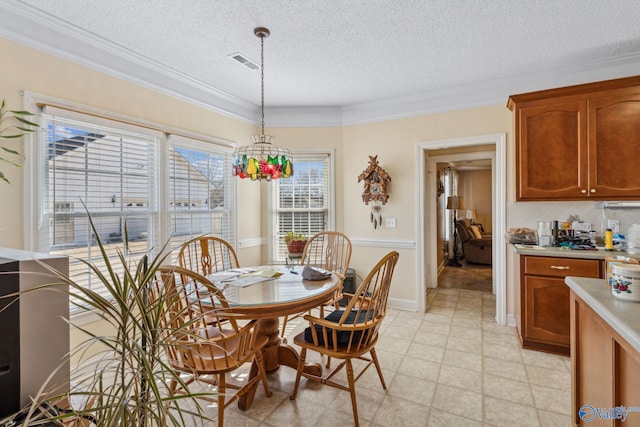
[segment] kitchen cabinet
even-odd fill
[[[628,78],[510,96],[508,106],[514,112],[516,145],[516,197],[517,201],[534,200],[616,200],[640,198],[640,174],[636,174],[636,160],[640,154],[640,77]]]
[[[640,413],[630,412],[624,423],[614,419],[606,419],[595,414],[594,408],[607,410],[617,407],[637,407],[640,399],[640,354],[572,290],[570,296],[570,304],[572,347],[572,425],[604,426],[635,425],[640,421]],[[583,420],[579,417],[582,408]]]
[[[637,172],[638,164],[637,160],[640,155],[640,87],[636,93],[597,97],[588,101],[588,123],[589,185],[591,194],[601,198],[637,198],[640,194],[640,176]]]
[[[528,199],[572,198],[581,196],[580,189],[587,186],[586,178],[587,158],[586,118],[587,111],[585,102],[578,100],[559,100],[553,99],[527,107],[519,109],[519,126],[517,130],[517,158],[518,180],[517,184],[519,200]]]
[[[521,300],[519,329],[521,341],[523,348],[539,350],[566,355],[570,355],[570,292],[564,281],[565,276],[573,276],[597,278],[603,277],[603,260],[589,259],[535,256],[520,256],[520,292]]]

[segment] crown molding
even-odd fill
[[[3,0],[0,4],[0,37],[16,42],[141,86],[146,87],[198,106],[258,126],[259,106],[243,100],[111,42],[80,30],[70,24],[52,19],[47,15],[16,0]],[[637,75],[640,64],[640,54],[636,53],[576,65],[560,67],[492,80],[439,89],[414,95],[345,106],[323,107],[268,107],[264,110],[269,116],[269,127],[336,127],[392,120],[496,104],[506,103],[509,96],[514,94]]]
[[[259,115],[259,107],[220,90],[116,44],[79,29],[65,22],[54,20],[49,16],[29,6],[14,0],[4,0],[0,5],[0,37],[19,43],[69,61],[171,96],[209,110],[246,122],[255,124]]]
[[[343,107],[343,126],[398,119],[497,104],[506,104],[508,97],[515,94],[612,79],[638,75],[640,64],[640,52],[576,65],[557,67],[504,78],[455,86],[409,96],[347,106]]]
[[[265,107],[265,116],[267,116],[268,124],[270,128],[294,127],[339,127],[343,126],[342,107]]]

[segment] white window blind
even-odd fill
[[[332,180],[332,157],[330,153],[308,153],[302,154],[294,153],[294,177],[272,181],[273,187],[272,196],[273,216],[272,262],[285,262],[287,253],[286,244],[283,239],[286,233],[291,231],[309,236],[328,229],[333,225]]]
[[[235,203],[233,177],[230,168],[232,150],[211,144],[205,144],[200,141],[171,134],[169,141],[168,170],[169,184],[168,210],[170,217],[170,230],[173,248],[177,248],[190,239],[202,235],[210,235],[222,238],[235,246],[235,232],[234,221]],[[174,250],[174,259],[178,251]]]
[[[235,245],[235,184],[230,170],[232,147],[229,143],[204,136],[199,139],[187,137],[157,130],[163,126],[135,125],[133,121],[119,115],[114,119],[98,116],[95,111],[85,114],[62,108],[45,106],[42,115],[42,127],[47,131],[40,133],[38,146],[32,162],[34,169],[33,204],[35,213],[28,233],[31,250],[70,256],[70,276],[74,281],[106,296],[106,291],[80,260],[85,260],[101,266],[103,262],[97,243],[99,237],[115,267],[119,265],[118,249],[129,259],[136,262],[144,252],[154,256],[169,242],[169,250],[173,249],[167,262],[175,260],[177,249],[182,243],[194,237],[205,234],[219,236]],[[87,208],[97,228],[97,236],[93,233],[83,204]],[[125,247],[125,227],[129,238],[129,252]]]
[[[41,181],[39,202],[40,206],[40,229],[39,244],[42,251],[69,256],[71,277],[76,281],[98,292],[106,292],[80,259],[99,262],[101,257],[97,244],[97,237],[104,243],[107,252],[115,261],[118,249],[125,253],[124,236],[127,228],[131,253],[146,253],[158,244],[158,149],[161,133],[116,122],[110,122],[92,117],[46,107],[42,117],[42,126],[45,130],[40,140]],[[84,206],[91,215],[97,229],[97,236],[93,233]]]

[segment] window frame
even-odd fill
[[[296,164],[298,161],[311,160],[326,160],[327,164],[327,218],[325,231],[331,230],[335,230],[335,219],[336,215],[335,200],[335,149],[303,149],[295,150],[291,149],[295,175],[296,171]],[[268,210],[269,214],[268,223],[268,235],[273,237],[267,239],[268,243],[268,258],[270,263],[281,262],[284,260],[278,260],[275,242],[278,230],[277,223],[277,216],[278,212],[276,196],[278,192],[276,187],[281,179],[273,181],[269,187],[268,194]]]
[[[224,186],[224,201],[230,200],[232,204],[229,215],[231,223],[228,228],[230,234],[222,237],[230,243],[234,247],[238,247],[237,222],[237,190],[236,179],[232,174],[231,164],[232,148],[216,154],[220,154],[225,158],[223,175],[226,183],[230,183],[230,187]],[[163,169],[163,173],[167,174],[166,182],[167,182],[166,190],[167,222],[168,238],[173,238],[171,227],[171,217],[176,214],[169,204],[170,197],[169,193],[171,185],[170,180],[169,163],[169,152],[172,147],[177,147],[211,154],[211,150],[203,150],[200,146],[202,142],[208,142],[201,140],[197,141],[193,138],[173,133],[168,135],[166,143],[167,143],[167,161],[163,164],[167,165],[167,169]],[[172,255],[177,256],[177,251]]]
[[[43,106],[50,106],[55,109],[61,109],[74,119],[91,117],[91,124],[106,125],[115,129],[138,128],[146,128],[150,134],[158,135],[157,150],[157,198],[158,208],[156,213],[158,228],[157,239],[160,244],[153,246],[159,251],[171,237],[169,198],[169,151],[171,146],[184,146],[172,142],[170,137],[174,136],[182,141],[191,141],[191,147],[195,149],[199,146],[204,148],[206,143],[216,148],[202,151],[209,153],[217,151],[226,157],[230,157],[236,144],[234,142],[208,136],[92,107],[78,103],[34,93],[24,92],[24,108],[29,111],[40,111]],[[44,178],[44,162],[40,146],[41,132],[36,132],[24,136],[24,190],[23,209],[25,213],[24,226],[24,250],[49,253],[41,231],[48,226],[40,224],[43,208],[43,190],[40,184]],[[230,161],[225,167],[225,185],[228,181],[230,188],[225,188],[225,197],[230,196],[232,205],[231,209],[229,229],[235,243],[237,236],[237,184],[230,173]],[[42,126],[43,120],[42,114],[37,113],[33,119]],[[80,314],[77,310],[71,310],[71,315]]]

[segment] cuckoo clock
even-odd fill
[[[368,205],[371,201],[371,221],[376,229],[382,224],[381,211],[382,205],[386,204],[389,196],[387,191],[387,185],[391,180],[391,178],[384,169],[379,166],[377,156],[369,156],[369,164],[366,170],[361,173],[358,178],[358,182],[364,181],[364,190],[362,194],[363,202]]]

